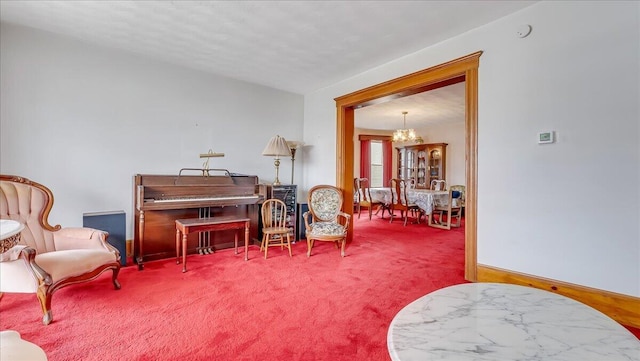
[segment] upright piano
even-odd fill
[[[182,169],[178,175],[149,175],[137,174],[134,178],[134,258],[139,270],[143,269],[144,261],[175,257],[175,223],[175,219],[214,217],[224,215],[233,215],[251,219],[250,239],[258,239],[258,224],[259,206],[266,197],[266,187],[259,185],[257,176],[235,175],[226,171],[221,175],[209,175],[208,171],[200,175],[182,175]],[[190,234],[188,241],[188,253],[208,254],[217,249],[233,247],[233,231],[222,231],[209,234]]]

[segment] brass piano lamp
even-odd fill
[[[204,176],[209,176],[209,170],[210,172],[209,163],[210,158],[215,157],[224,157],[225,153],[216,153],[211,149],[209,149],[208,153],[202,153],[198,156],[201,158],[206,158],[206,160],[203,164],[203,169],[202,167],[203,175]]]
[[[280,185],[279,174],[280,156],[290,156],[291,152],[286,140],[282,137],[278,135],[271,138],[261,155],[268,156],[275,156],[274,164],[276,171],[276,176],[273,185]]]

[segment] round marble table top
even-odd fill
[[[37,345],[22,339],[19,333],[13,330],[4,330],[0,332],[0,360],[15,361],[47,361],[47,357],[44,351]]]
[[[632,333],[604,314],[584,304],[554,293],[534,288],[507,284],[487,283],[470,283],[443,288],[421,297],[405,307],[394,317],[389,328],[387,340],[390,355],[393,361],[430,360],[452,360],[461,361],[474,360],[509,361],[520,360],[535,361],[571,360],[582,361],[592,360],[603,361],[631,360],[640,361],[640,342]]]
[[[0,253],[3,253],[15,246],[20,240],[20,232],[24,229],[24,225],[16,221],[12,220],[0,219]]]

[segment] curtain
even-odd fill
[[[370,145],[371,141],[368,139],[360,139],[360,177],[370,179],[370,165],[371,161],[370,152]]]
[[[392,176],[392,142],[389,140],[382,140],[383,164],[383,187],[390,187],[389,183]]]

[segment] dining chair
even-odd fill
[[[376,214],[380,211],[380,207],[383,206],[383,203],[378,201],[374,201],[371,195],[369,180],[366,178],[354,178],[354,194],[356,199],[355,204],[359,220],[361,213],[361,208],[364,207],[368,208],[369,220],[373,219],[372,218],[373,212],[373,207],[377,205],[378,207]],[[384,216],[384,209],[383,211],[383,218]]]
[[[449,189],[446,204],[438,202],[434,205],[432,213],[427,217],[428,221],[428,225],[432,227],[450,230],[453,227],[460,227],[461,223],[461,218],[462,208],[459,201],[461,194],[459,191]],[[456,219],[456,223],[452,223],[452,219]]]
[[[312,249],[316,240],[334,242],[341,250],[341,256],[345,257],[345,250],[347,234],[351,215],[342,211],[343,199],[342,191],[338,188],[330,185],[316,185],[309,190],[308,197],[308,204],[309,210],[303,214],[305,225],[308,249],[307,256],[310,257]]]
[[[460,192],[460,197],[458,198],[458,202],[462,210],[461,212],[463,216],[464,214],[465,203],[466,195],[466,189],[465,185],[454,185],[450,186],[451,190]],[[454,197],[452,198],[456,199],[455,194],[454,192]]]
[[[430,190],[441,191],[447,190],[446,180],[432,180],[430,184]]]
[[[281,199],[268,199],[261,205],[261,215],[263,228],[261,229],[263,235],[261,244],[260,251],[264,251],[264,257],[267,259],[268,248],[274,246],[280,246],[281,249],[288,248],[289,256],[292,257],[290,234],[290,229],[286,227],[287,209],[286,205]]]
[[[390,224],[393,220],[396,210],[400,210],[400,214],[404,219],[404,226],[406,226],[410,211],[419,224],[422,210],[416,204],[408,202],[407,189],[409,188],[409,184],[405,180],[394,178],[390,180],[392,200],[390,207],[391,207],[391,215]]]

